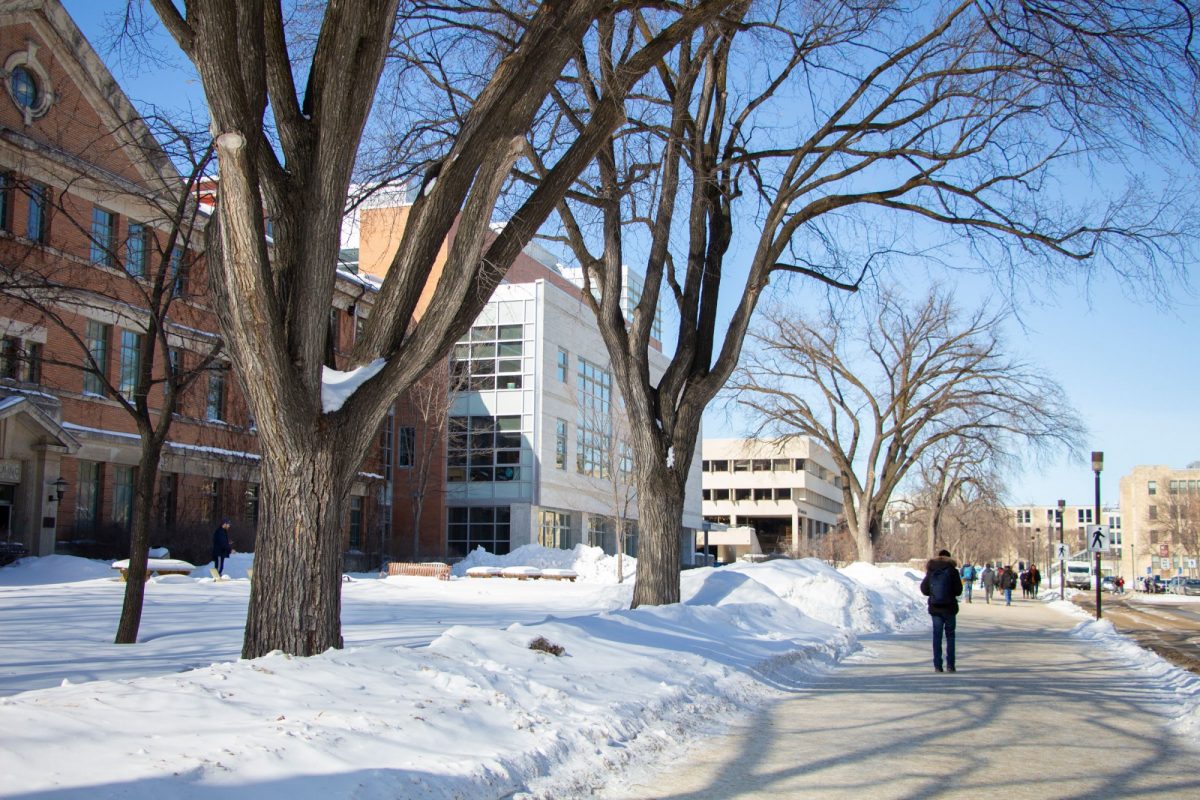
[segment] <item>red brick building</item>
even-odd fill
[[[109,389],[125,390],[138,369],[138,337],[148,335],[150,315],[146,301],[159,265],[173,298],[163,325],[175,369],[185,371],[201,363],[220,335],[210,305],[203,253],[203,213],[171,217],[185,181],[58,0],[28,1],[0,7],[0,237],[0,544],[37,555],[64,552],[101,556],[125,555],[132,508],[132,484],[140,449],[135,421]],[[166,546],[178,557],[205,562],[212,529],[222,516],[232,519],[235,549],[250,551],[257,522],[259,477],[256,436],[236,375],[219,356],[189,387],[172,422],[157,481],[153,546]],[[366,454],[345,525],[349,567],[373,567],[392,538],[385,429],[378,452]],[[373,302],[379,283],[341,270],[330,318],[334,358],[340,366]],[[162,378],[167,358],[159,358],[151,373]],[[162,392],[149,392],[152,414]]]

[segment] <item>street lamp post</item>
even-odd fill
[[[1095,478],[1095,487],[1094,508],[1095,520],[1094,524],[1099,525],[1100,517],[1100,476],[1103,465],[1103,451],[1093,451],[1091,455],[1092,467]],[[1097,550],[1095,559],[1096,601],[1096,620],[1100,619],[1102,615],[1101,586],[1101,569],[1102,559],[1101,552]]]
[[[1057,503],[1058,509],[1058,539],[1060,555],[1063,549],[1064,539],[1063,534],[1064,530],[1065,500],[1060,498]],[[1060,556],[1060,600],[1065,599],[1065,559]]]

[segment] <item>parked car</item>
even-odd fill
[[[1173,594],[1182,594],[1182,584],[1186,579],[1181,576],[1176,576],[1166,581],[1166,592]]]
[[[1110,592],[1117,592],[1116,583],[1116,576],[1107,575],[1102,578],[1101,583],[1101,589]]]
[[[1148,591],[1151,593],[1165,593],[1166,589],[1166,581],[1160,576],[1153,576],[1149,581]]]
[[[1185,595],[1193,596],[1200,595],[1200,578],[1189,578],[1184,580],[1179,593]]]

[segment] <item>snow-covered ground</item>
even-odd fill
[[[631,584],[616,582],[615,560],[589,547],[563,552],[530,546],[500,559],[479,552],[457,567],[455,579],[355,576],[343,586],[344,649],[305,660],[277,654],[247,662],[238,659],[247,598],[249,557],[236,555],[227,566],[233,580],[214,582],[203,567],[191,576],[155,578],[148,587],[139,645],[111,645],[124,588],[108,564],[64,557],[27,559],[0,572],[0,797],[63,798],[422,798],[562,797],[599,785],[622,765],[672,753],[715,724],[805,683],[858,649],[857,635],[928,625],[916,572],[857,564],[840,572],[812,559],[685,571],[682,604],[628,611]],[[460,578],[467,567],[482,564],[574,568],[578,582]],[[529,647],[536,639],[563,649],[560,656]],[[1103,634],[1081,625],[1081,636]]]

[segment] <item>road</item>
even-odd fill
[[[1196,743],[1174,737],[1166,723],[1178,700],[1143,668],[1134,667],[1112,650],[1067,633],[1079,621],[1034,601],[1016,601],[1013,606],[971,604],[960,613],[958,673],[933,673],[927,633],[866,637],[867,653],[854,657],[813,685],[761,710],[745,723],[693,750],[690,758],[660,772],[631,775],[621,787],[609,787],[601,796],[621,800],[717,800],[721,798],[810,798],[823,800],[1012,797],[1065,798],[1200,798]]]

